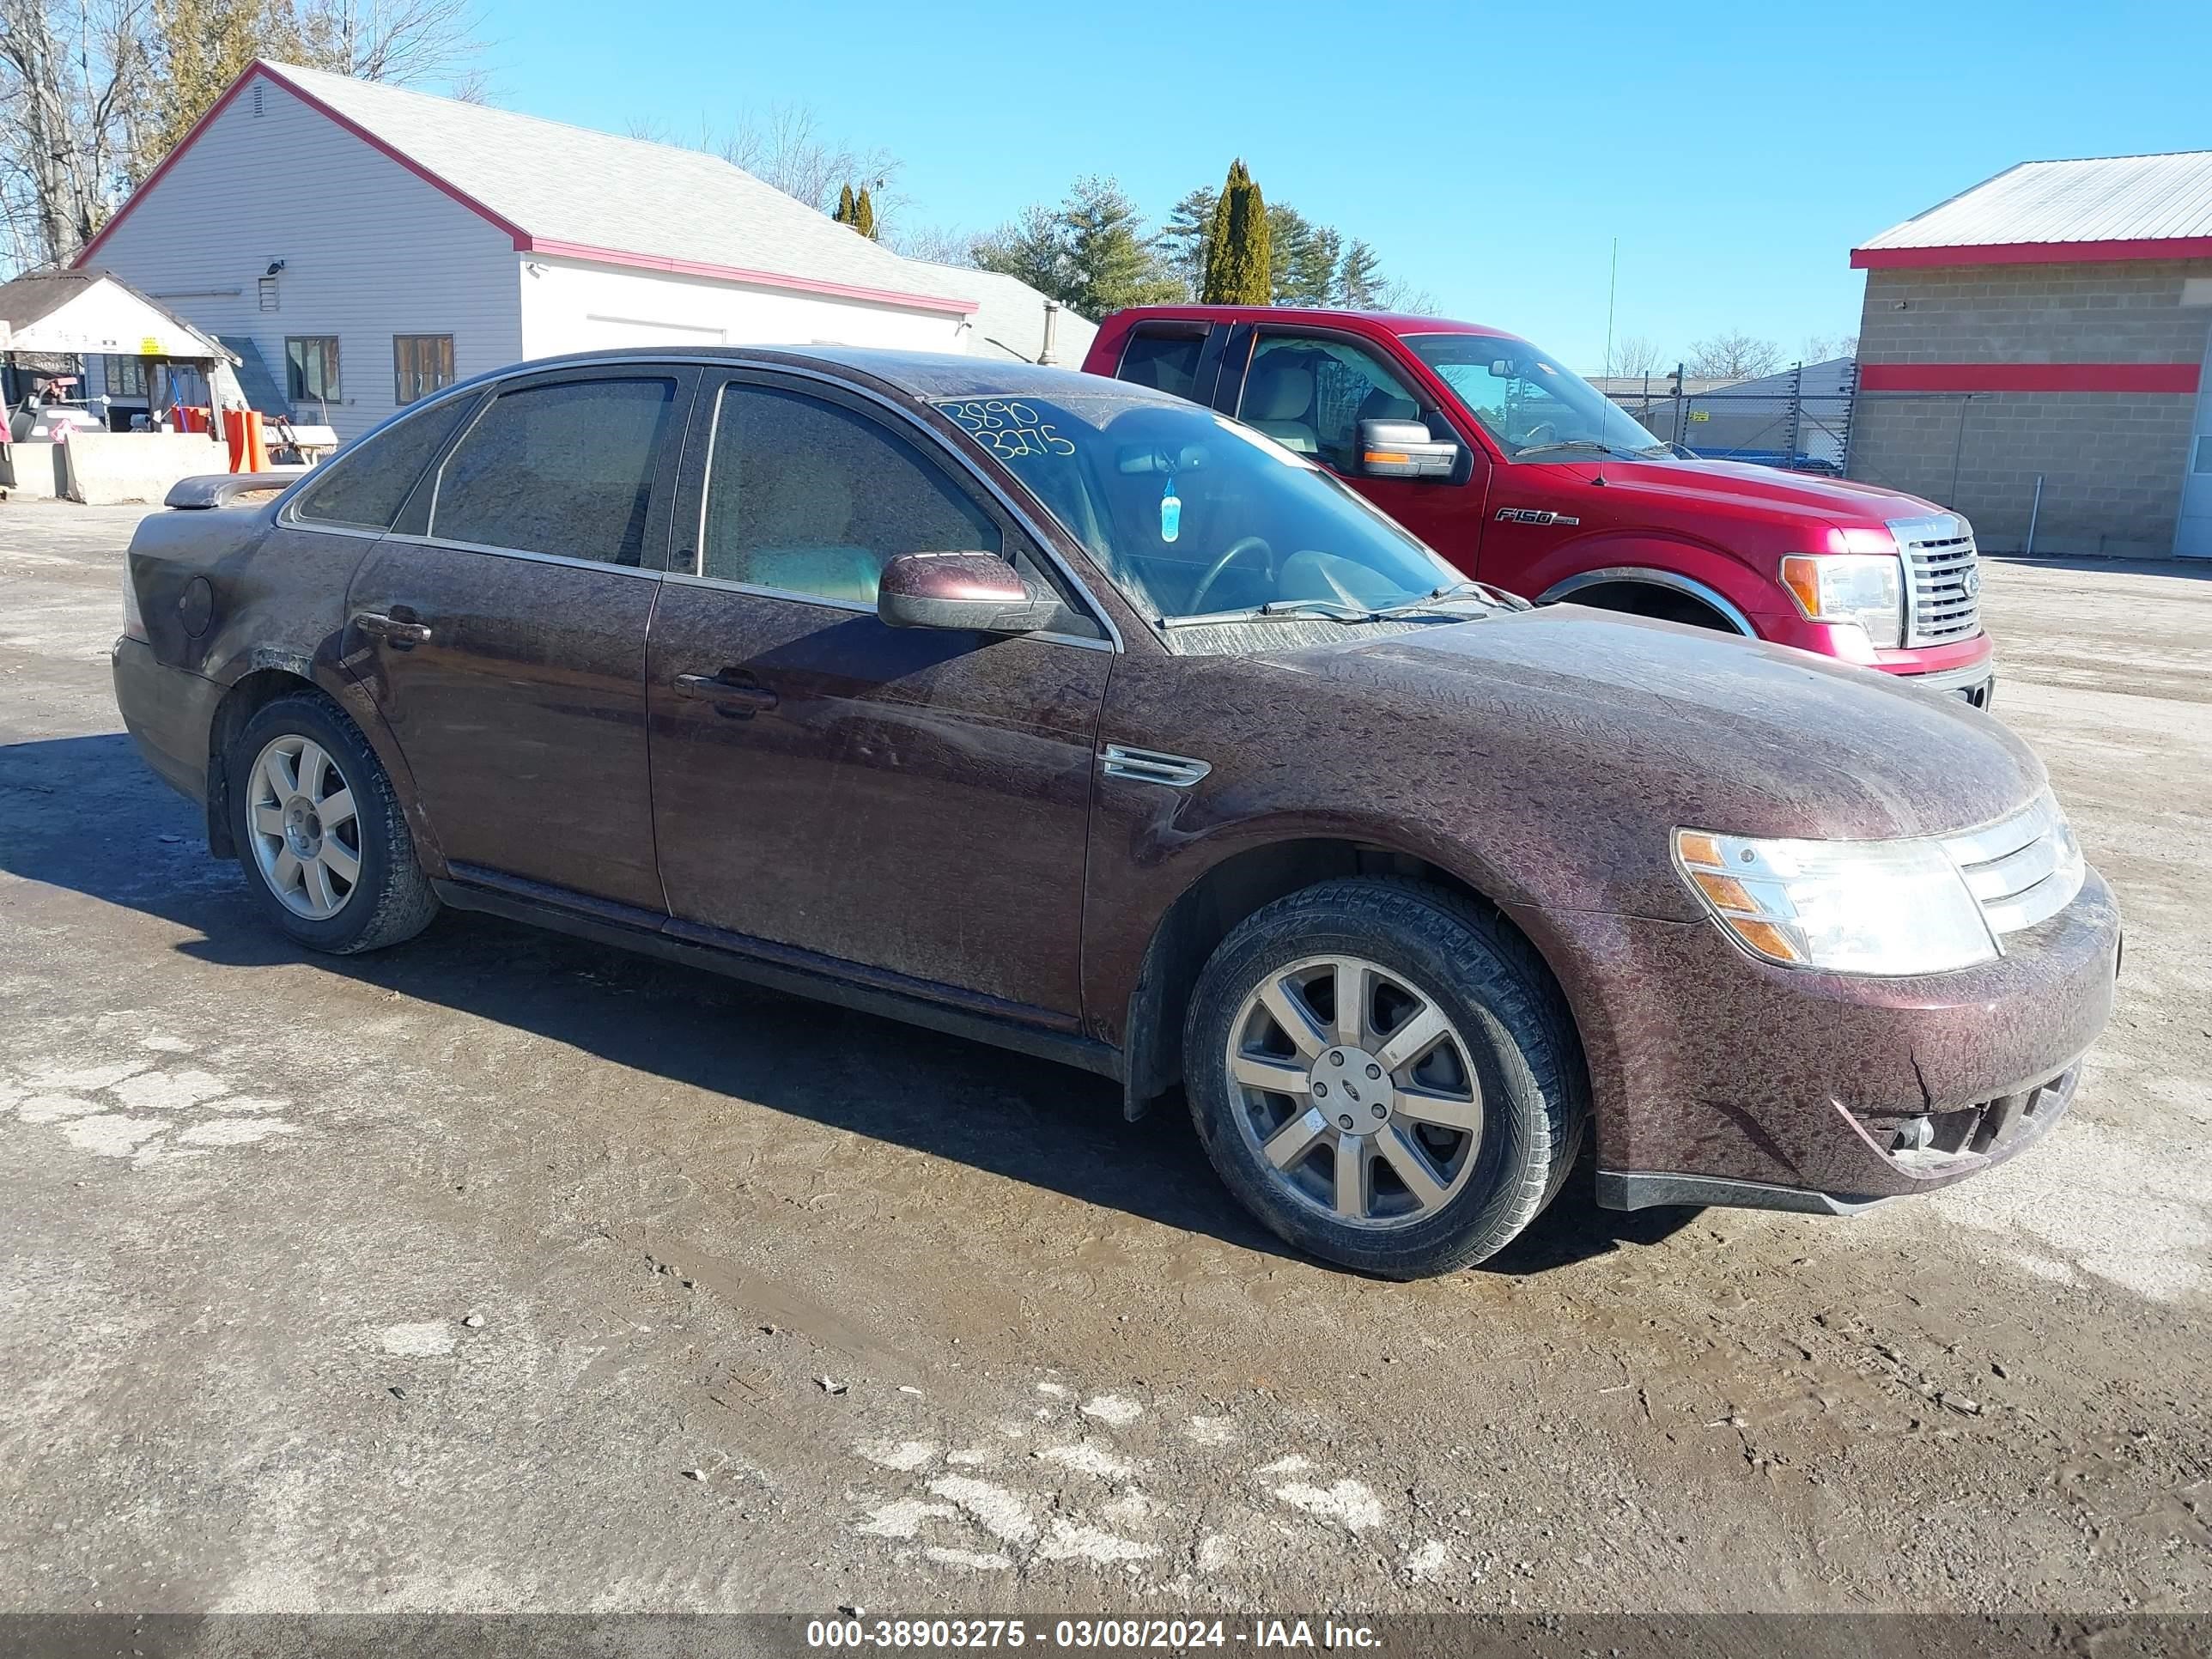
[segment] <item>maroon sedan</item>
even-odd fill
[[[1601,1204],[1740,1203],[1831,1212],[1950,1182],[2026,1149],[2058,1119],[2110,1009],[2120,933],[2112,895],[2084,861],[2035,757],[2002,726],[1950,699],[1795,651],[1567,605],[1536,610],[1472,583],[1305,458],[1203,408],[1130,385],[1040,368],[848,350],[605,354],[515,368],[419,403],[264,506],[223,506],[236,483],[188,484],[134,539],[114,677],[123,716],[154,769],[205,806],[211,851],[240,860],[270,921],[303,945],[346,953],[400,942],[445,905],[493,912],[1062,1060],[1121,1079],[1132,1115],[1181,1084],[1209,1155],[1235,1194],[1283,1237],[1330,1261],[1389,1275],[1433,1273],[1497,1252],[1559,1191],[1592,1127]]]

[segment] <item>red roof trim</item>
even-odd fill
[[[529,240],[522,229],[296,84],[266,63],[258,61],[247,69],[198,121],[71,263],[82,268],[217,117],[245,91],[257,75],[263,76],[497,228],[507,234],[519,249]]]
[[[1860,368],[1859,386],[1869,392],[1980,392],[2194,394],[2200,389],[2201,365],[2196,362],[2139,363],[2076,363],[1864,364]]]
[[[728,266],[521,235],[515,245],[520,251],[593,263],[654,270],[850,299],[861,300],[965,316],[980,309],[980,301],[853,285],[769,271]]]
[[[1851,250],[1850,266],[1855,269],[1882,269],[2120,262],[2212,258],[2212,236],[2065,242],[2034,242],[1923,247],[1860,248]]]
[[[538,239],[312,94],[269,64],[257,60],[216,102],[71,263],[80,268],[91,260],[106,240],[209,126],[260,75],[510,237],[515,250],[633,267],[968,316],[980,309],[980,301],[877,289],[630,252]]]

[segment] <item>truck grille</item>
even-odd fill
[[[2086,868],[2077,841],[2054,799],[2046,793],[2023,810],[1996,823],[1943,840],[1942,846],[1982,908],[1991,933],[2001,942],[2004,935],[2034,926],[2063,910],[2082,888]]]
[[[1929,646],[1972,636],[1979,632],[1978,599],[1980,579],[1978,551],[1971,524],[1955,514],[1942,514],[1923,519],[1891,521],[1889,527],[1903,554],[1909,617],[1905,643],[1908,647]]]

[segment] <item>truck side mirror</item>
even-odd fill
[[[1456,467],[1460,448],[1455,442],[1435,440],[1425,423],[1417,421],[1373,419],[1358,422],[1358,471],[1364,477],[1406,478],[1449,477]]]

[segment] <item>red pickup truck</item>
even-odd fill
[[[1680,455],[1555,359],[1520,338],[1465,322],[1363,312],[1181,305],[1122,310],[1104,321],[1084,366],[1089,372],[1167,390],[1236,418],[1338,475],[1474,578],[1534,600],[1573,602],[1732,631],[1885,671],[1988,708],[1994,693],[1993,644],[1979,621],[1980,565],[1971,524],[1931,502],[1862,483]]]

